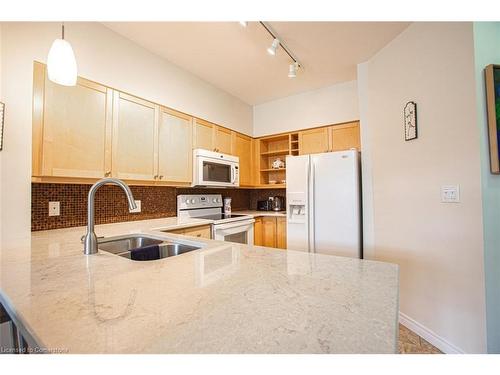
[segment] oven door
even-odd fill
[[[235,222],[231,222],[226,224],[218,224],[213,226],[214,230],[214,239],[216,240],[232,242],[244,244],[253,245],[254,241],[254,218],[249,220],[244,220]]]
[[[209,158],[197,157],[196,159],[195,178],[194,184],[204,186],[239,186],[239,173],[238,163],[237,163]]]

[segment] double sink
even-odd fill
[[[153,237],[148,235],[140,234],[130,235],[99,239],[98,244],[98,249],[104,251],[135,261],[145,261],[156,260],[168,257],[176,256],[184,253],[200,249],[203,245],[194,246]]]

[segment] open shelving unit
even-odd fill
[[[298,146],[299,148],[298,133],[291,133],[288,134],[266,137],[259,139],[259,153],[258,162],[259,186],[265,188],[284,188],[286,185],[286,166],[278,169],[272,167],[273,163],[278,158],[285,162],[287,155],[298,155],[299,153]]]

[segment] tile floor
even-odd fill
[[[400,324],[399,327],[399,354],[443,354],[441,351],[422,338],[412,331]]]

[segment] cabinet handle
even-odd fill
[[[154,178],[155,180],[158,179],[158,175],[155,175]]]
[[[105,177],[109,177],[111,174],[110,170],[109,172],[108,170],[105,174]]]
[[[163,175],[160,175],[159,178],[160,180],[163,179]]]

